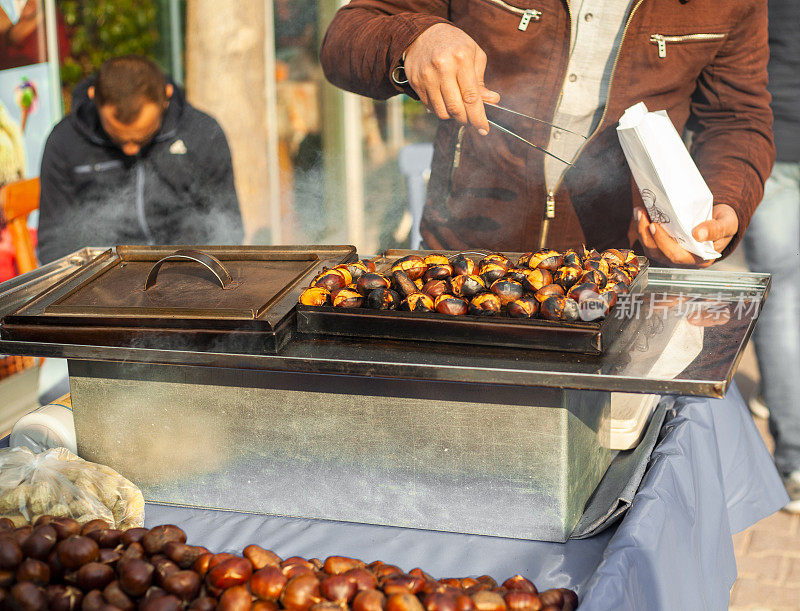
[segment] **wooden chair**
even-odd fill
[[[37,263],[34,248],[27,226],[27,216],[39,207],[40,184],[39,177],[10,183],[0,187],[0,210],[9,230],[14,248],[18,273],[22,274],[37,268]]]

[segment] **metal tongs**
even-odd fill
[[[542,123],[550,126],[554,128],[580,137],[586,140],[586,136],[544,120],[495,104],[484,102],[484,105],[536,122]],[[504,132],[532,147],[556,159],[569,166],[574,165],[552,153],[544,148],[537,145],[524,138],[515,132],[498,123],[487,118],[489,123]]]

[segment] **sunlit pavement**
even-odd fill
[[[800,610],[800,515],[793,515],[780,511],[733,537],[738,571],[738,578],[731,592],[730,610]],[[740,363],[736,378],[737,383],[746,400],[756,393],[759,377],[753,348],[749,345]],[[714,268],[734,271],[746,271],[741,249]],[[772,451],[772,442],[765,419],[753,418],[768,447]]]

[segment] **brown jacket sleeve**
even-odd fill
[[[775,157],[770,99],[767,89],[767,64],[769,57],[767,22],[767,0],[753,2],[731,32],[716,58],[699,76],[692,104],[693,121],[691,125],[696,133],[692,148],[693,156],[714,197],[714,204],[728,204],[738,213],[739,231],[723,254],[727,255],[736,247],[763,195],[763,186],[770,173]]]
[[[393,69],[399,64],[402,54],[424,30],[438,23],[447,23],[448,4],[446,0],[354,0],[339,10],[327,30],[321,49],[321,62],[325,75],[331,83],[343,89],[377,99],[385,99],[402,92],[415,96],[411,87],[399,87],[390,78]]]

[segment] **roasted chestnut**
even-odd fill
[[[540,303],[552,296],[564,296],[565,292],[563,288],[559,285],[555,284],[549,284],[542,287],[535,292],[534,296]]]
[[[566,295],[567,297],[576,301],[579,301],[586,298],[594,297],[598,297],[600,293],[600,289],[596,284],[589,282],[577,284],[568,291]]]
[[[583,268],[586,270],[595,270],[600,271],[603,275],[607,276],[609,272],[609,264],[607,260],[602,258],[591,258],[584,261]]]
[[[503,306],[510,302],[522,297],[524,293],[523,285],[513,280],[501,278],[492,283],[490,288],[491,292],[498,296],[500,299]]]
[[[624,268],[620,267],[613,267],[613,265],[610,269],[609,274],[607,279],[607,283],[613,284],[621,282],[629,286],[633,282],[631,277]]]
[[[545,269],[549,271],[554,272],[563,265],[563,258],[561,254],[554,250],[542,250],[532,255],[528,261],[528,267],[532,269]]]
[[[582,267],[582,260],[579,253],[574,249],[569,249],[562,254],[563,261],[563,265],[567,266],[566,265]]]
[[[360,263],[365,266],[365,267],[369,273],[375,272],[375,266],[374,261],[366,259],[362,259],[358,262]]]
[[[356,283],[358,291],[365,296],[370,292],[376,289],[383,288],[391,288],[391,283],[385,276],[373,272],[369,272],[362,275]]]
[[[332,291],[343,288],[352,282],[352,277],[347,270],[339,269],[332,269],[330,270],[326,270],[321,273],[312,281],[311,286],[318,287],[322,287]]]
[[[364,298],[358,291],[346,288],[342,288],[332,293],[332,302],[334,307],[349,308],[359,308],[363,305]]]
[[[536,315],[539,310],[539,302],[533,297],[522,297],[522,298],[509,302],[506,307],[509,315],[515,318],[530,318]]]
[[[541,303],[540,310],[540,316],[548,320],[568,322],[577,322],[580,318],[580,314],[577,302],[567,297],[554,295],[546,299]]]
[[[369,308],[381,310],[392,310],[397,309],[401,302],[401,299],[398,293],[390,289],[375,289],[367,295],[365,306]]]
[[[410,294],[416,292],[419,290],[415,282],[402,270],[397,270],[392,272],[392,286],[401,296],[406,297]]]
[[[434,266],[449,265],[450,263],[449,259],[446,256],[438,254],[431,254],[424,257],[424,263],[429,266]]]
[[[455,257],[451,263],[454,275],[475,275],[477,267],[474,261],[465,255],[460,254]]]
[[[611,248],[606,250],[601,253],[601,257],[611,266],[617,265],[623,265],[625,262],[625,255],[618,249]]]
[[[553,275],[553,282],[557,283],[567,290],[574,285],[582,274],[584,270],[580,267],[572,265],[564,265],[557,270]]]
[[[521,283],[525,282],[526,272],[531,271],[523,268],[517,268],[513,267],[508,269],[506,276],[508,278],[516,281]]]
[[[584,262],[585,260],[599,256],[599,253],[594,249],[587,249],[585,245],[581,245],[581,246],[577,251],[581,258],[581,261]]]
[[[434,301],[434,309],[439,313],[458,316],[466,314],[468,310],[468,303],[464,300],[452,295],[442,294]]]
[[[346,269],[349,273],[351,277],[353,282],[357,281],[360,276],[369,271],[365,265],[361,261],[351,263],[338,265],[333,269]]]
[[[596,284],[600,288],[604,287],[607,282],[607,276],[602,272],[591,268],[583,273],[578,280],[577,284],[590,283]]]
[[[498,252],[487,254],[478,264],[491,263],[497,263],[502,265],[506,267],[506,268],[511,267],[511,262],[508,257]]]
[[[493,293],[488,292],[477,295],[470,300],[469,314],[474,315],[493,315],[499,313],[502,308],[502,303],[499,297]]]
[[[429,266],[422,278],[425,283],[431,280],[439,280],[451,277],[453,274],[453,269],[451,265],[447,264],[441,265]]]
[[[423,258],[417,255],[409,255],[397,260],[392,264],[391,269],[392,272],[401,271],[405,272],[412,281],[423,276],[428,267],[424,261]]]
[[[311,287],[304,290],[299,299],[300,304],[312,306],[326,306],[331,304],[331,294],[328,289],[321,287]]]
[[[482,261],[478,267],[478,275],[482,277],[485,283],[490,284],[506,275],[508,268],[508,264],[492,261],[486,261]]]
[[[534,270],[528,270],[525,274],[525,279],[522,283],[523,287],[531,292],[535,292],[543,287],[553,283],[551,272],[543,269],[538,269]]]
[[[423,293],[419,292],[410,294],[400,305],[400,309],[415,312],[429,312],[434,310],[434,300],[429,296]]]
[[[628,294],[630,292],[630,288],[627,284],[620,282],[615,283],[609,283],[602,288],[612,290],[619,296]]]
[[[618,300],[617,292],[607,286],[600,291],[600,296],[607,304],[609,309],[613,308],[616,304]]]
[[[487,288],[485,282],[479,275],[460,274],[451,279],[451,284],[454,295],[462,298],[469,299],[480,293],[485,292]]]
[[[451,293],[453,290],[452,284],[449,278],[446,279],[430,280],[422,287],[422,292],[434,298],[444,293]]]
[[[608,303],[602,298],[600,294],[596,294],[593,296],[588,296],[578,301],[580,318],[585,321],[592,321],[601,319],[607,316],[609,309]]]

